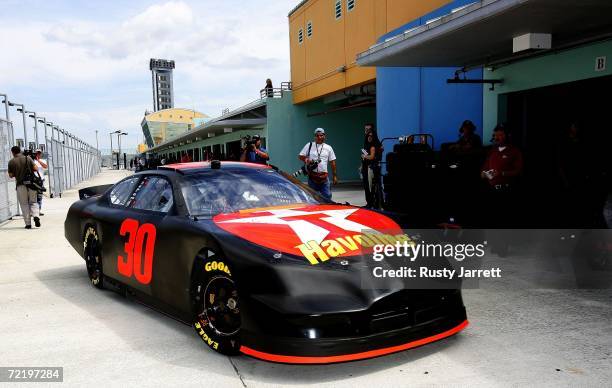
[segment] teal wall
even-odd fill
[[[494,91],[489,91],[489,85],[483,85],[483,113],[484,141],[488,141],[491,137],[493,128],[500,122],[505,122],[505,111],[506,107],[504,94],[524,90],[564,83],[602,76],[612,75],[612,40],[580,47],[575,49],[559,52],[554,52],[547,55],[521,61],[499,68],[493,71],[484,70],[484,79],[501,79],[505,81],[500,85],[496,85]],[[595,58],[606,55],[608,64],[605,71],[595,71]]]
[[[302,165],[297,156],[306,143],[314,139],[314,128],[321,127],[326,131],[326,142],[332,146],[336,154],[338,174],[340,181],[359,181],[360,150],[363,146],[363,128],[365,123],[369,122],[376,123],[376,111],[375,107],[354,108],[313,117],[308,117],[308,113],[316,113],[329,110],[337,105],[323,104],[322,99],[298,105],[293,105],[291,93],[285,91],[282,98],[267,98],[267,113],[268,149],[270,153],[271,163],[288,172],[295,172]]]

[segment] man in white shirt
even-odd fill
[[[44,187],[45,185],[45,171],[48,167],[46,160],[42,158],[42,149],[36,149],[34,163],[37,167],[35,174],[38,174],[42,180]],[[43,196],[42,192],[37,192],[37,201],[39,208],[39,216],[45,215],[42,212],[42,200]]]
[[[325,131],[322,127],[314,130],[315,141],[305,145],[299,154],[298,158],[304,162],[309,172],[308,177],[308,185],[314,190],[318,192],[324,197],[328,199],[332,197],[329,179],[328,178],[328,163],[330,163],[332,170],[333,182],[334,186],[338,181],[336,170],[336,157],[332,147],[325,143]],[[311,170],[307,167],[312,163],[317,162],[317,167]]]

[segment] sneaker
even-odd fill
[[[36,227],[40,227],[41,225],[39,217],[33,217],[34,222]]]
[[[30,225],[25,225],[25,229],[30,229],[33,227]]]

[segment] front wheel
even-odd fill
[[[195,312],[193,327],[204,342],[212,349],[222,354],[229,355],[239,355],[240,346],[239,333],[241,325],[240,304],[237,288],[230,269],[226,262],[213,255],[207,259],[199,258],[195,267],[194,296],[193,300]]]

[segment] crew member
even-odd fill
[[[36,227],[40,227],[39,208],[37,201],[37,191],[29,189],[24,183],[24,179],[36,173],[37,167],[31,158],[22,154],[19,146],[13,146],[11,150],[13,157],[8,164],[8,171],[9,177],[16,179],[17,198],[22,210],[26,229],[31,229],[31,218],[33,217]]]
[[[305,145],[297,157],[305,163],[308,171],[308,185],[314,190],[318,192],[327,199],[331,199],[332,195],[328,175],[328,163],[332,166],[333,184],[336,185],[338,181],[336,166],[336,157],[333,148],[324,142],[326,137],[324,128],[317,128],[314,132],[314,142],[310,142]]]
[[[375,184],[379,183],[380,177],[380,166],[379,162],[381,157],[382,150],[382,146],[373,124],[369,123],[364,126],[365,135],[364,140],[364,144],[361,157],[362,161],[361,171],[366,200],[366,207],[370,208],[371,207],[379,206],[382,204],[376,203],[376,198],[373,198],[371,187],[373,183]]]
[[[476,127],[471,120],[465,120],[462,124],[459,130],[460,136],[458,142],[454,144],[451,148],[456,150],[466,152],[474,150],[482,147],[482,141],[480,137],[475,133]]]
[[[251,139],[256,143],[248,145],[244,149],[240,157],[240,162],[246,162],[262,164],[266,164],[269,159],[269,155],[266,149],[261,146],[261,137],[258,135],[254,135]]]
[[[490,152],[481,170],[481,177],[487,180],[490,191],[490,206],[488,211],[495,209],[491,214],[496,218],[495,225],[488,225],[491,227],[508,227],[512,225],[512,217],[514,214],[514,204],[516,200],[513,196],[516,191],[517,180],[522,172],[523,166],[523,160],[522,155],[519,149],[507,143],[507,135],[503,126],[499,125],[494,130],[493,137],[494,145]]]

